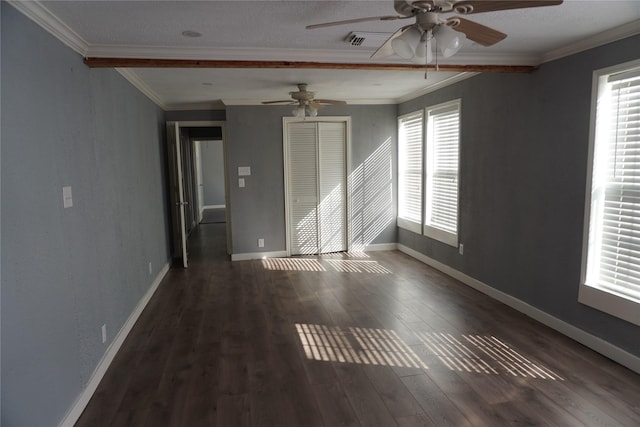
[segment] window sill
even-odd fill
[[[580,303],[596,309],[636,325],[640,326],[640,303],[585,284],[580,285],[578,300]]]
[[[457,248],[458,246],[458,235],[439,229],[426,225],[424,227],[423,233],[425,236]]]
[[[420,234],[422,230],[422,228],[421,224],[402,218],[398,217],[397,220],[397,226],[404,229],[415,233]]]

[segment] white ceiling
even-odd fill
[[[304,29],[309,24],[370,16],[395,15],[392,0],[326,1],[322,0],[200,1],[70,1],[10,2],[84,56],[95,57],[295,61],[368,63],[376,47],[354,47],[343,41],[350,32],[374,32],[391,34],[409,21],[374,21],[313,30]],[[344,99],[351,103],[394,103],[415,97],[446,83],[464,77],[455,73],[429,72],[426,80],[423,72],[409,71],[322,70],[306,69],[158,69],[137,68],[120,71],[165,109],[210,107],[223,104],[253,104],[260,100],[285,99],[298,82],[306,82],[319,98]],[[509,37],[492,47],[483,47],[468,41],[459,53],[446,60],[447,64],[537,65],[543,62],[640,32],[640,0],[565,0],[563,5],[477,14],[466,18],[505,32]],[[203,37],[191,38],[181,35],[186,30],[200,32]],[[401,63],[401,58],[392,57],[382,61]]]

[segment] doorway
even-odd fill
[[[308,120],[286,117],[283,120],[283,141],[285,157],[286,242],[288,255],[304,255],[348,251],[349,213],[349,195],[347,189],[350,117],[326,117]]]
[[[196,184],[198,205],[197,203],[198,220],[199,224],[226,223],[226,201],[224,159],[224,152],[223,139],[214,138],[210,139],[200,139],[193,141],[195,152]]]
[[[217,176],[222,178],[223,184],[217,183],[217,188],[222,187],[223,191],[223,215],[226,231],[226,253],[231,254],[231,243],[230,211],[227,172],[225,126],[225,122],[208,121],[200,122],[188,121],[186,122],[167,122],[167,131],[171,208],[173,239],[172,258],[186,268],[188,264],[188,238],[191,233],[200,226],[201,221],[204,217],[205,195],[204,181],[210,172],[210,165],[202,159],[202,143],[208,141],[218,141],[220,150],[216,153],[223,159],[216,159],[220,162],[212,166],[219,168],[221,162],[222,174],[218,171]]]

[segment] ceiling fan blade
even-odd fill
[[[316,99],[313,102],[317,104],[322,104],[341,105],[345,105],[347,104],[346,101],[338,100],[317,99]]]
[[[284,103],[291,104],[295,103],[294,101],[290,100],[278,100],[276,101],[263,101],[262,104],[273,104]]]
[[[399,36],[408,29],[414,25],[408,25],[401,28],[391,35],[370,57],[372,59],[377,59],[384,58],[390,56],[394,54],[391,43],[393,39]]]
[[[497,43],[507,37],[507,35],[499,31],[475,22],[459,17],[453,17],[446,21],[456,24],[451,26],[451,28],[465,34],[467,38],[475,42],[484,46],[491,46]]]
[[[320,103],[315,102],[311,102],[309,105],[310,107],[315,109],[318,110],[325,107],[325,105]]]
[[[401,16],[395,16],[387,16],[369,17],[347,20],[330,22],[310,25],[306,26],[306,29],[314,29],[348,24],[355,23],[371,21],[388,21],[400,19],[405,19],[409,17]]]
[[[454,3],[453,10],[461,14],[471,14],[512,9],[527,8],[559,5],[564,2],[561,0],[463,0]]]

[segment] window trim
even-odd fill
[[[420,120],[422,128],[421,155],[421,161],[420,180],[421,184],[420,195],[420,212],[421,219],[419,223],[406,218],[400,217],[399,209],[398,208],[397,222],[397,226],[412,232],[419,234],[422,232],[422,220],[424,213],[424,189],[423,185],[424,177],[424,154],[425,140],[424,109],[420,109],[397,117],[398,129],[398,150],[400,147],[400,122],[404,119],[416,115],[421,115]],[[398,164],[398,173],[400,173],[400,164]],[[398,197],[400,197],[400,187],[398,190]],[[398,153],[398,161],[400,158],[400,153]],[[400,184],[400,178],[397,183]]]
[[[604,95],[603,91],[609,76],[631,70],[640,67],[640,59],[593,71],[588,157],[586,183],[584,225],[583,229],[582,262],[578,301],[583,304],[624,320],[640,326],[640,303],[597,287],[592,284],[587,284],[588,260],[589,256],[591,220],[592,194],[596,135],[597,107],[599,99]]]
[[[423,141],[423,193],[422,232],[424,236],[428,237],[454,247],[458,247],[459,242],[460,212],[460,153],[462,110],[462,100],[460,98],[424,108]],[[428,202],[426,195],[428,189],[427,182],[428,177],[427,172],[427,162],[426,157],[429,150],[428,125],[429,118],[432,112],[439,110],[450,111],[449,110],[457,110],[458,118],[458,165],[457,169],[456,208],[456,231],[455,233],[432,226],[426,223],[426,205]]]

